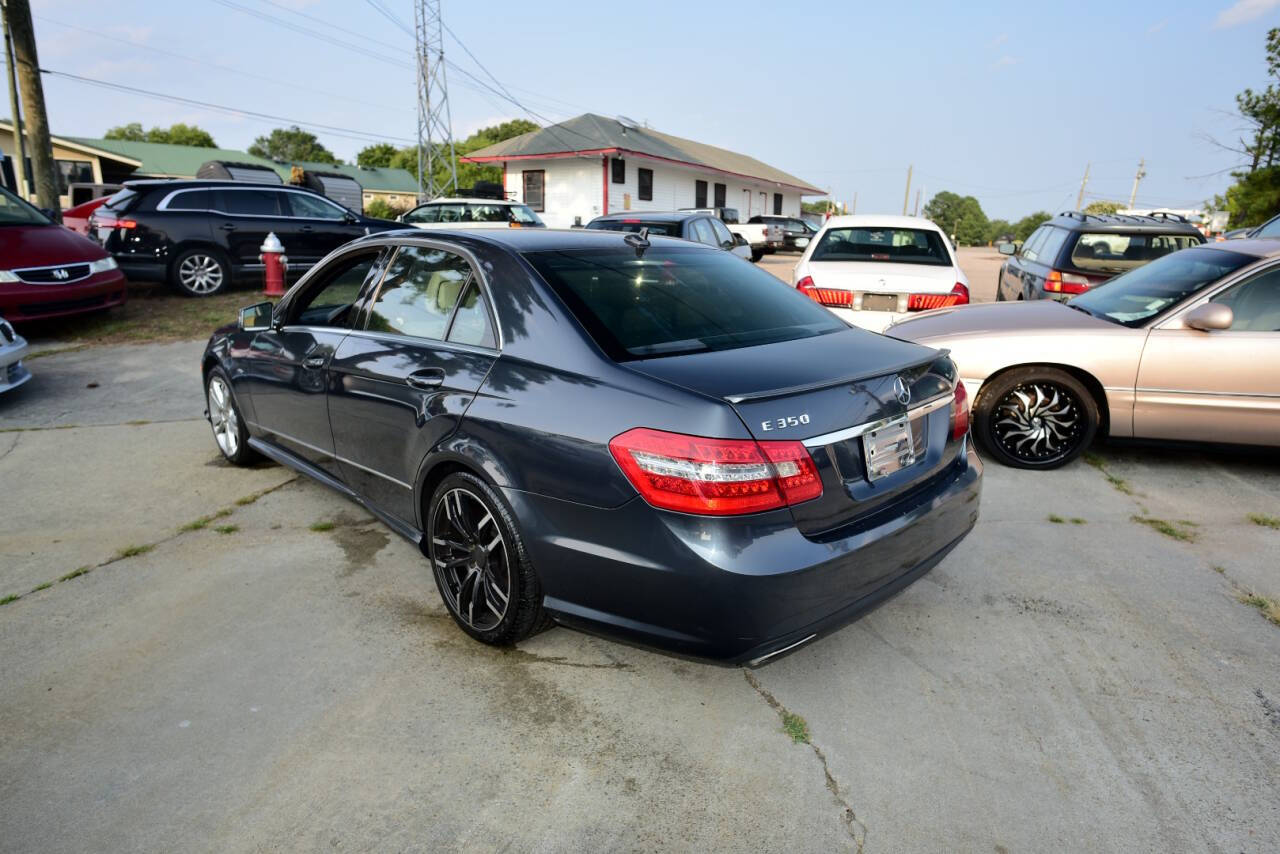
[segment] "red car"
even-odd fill
[[[67,209],[62,212],[62,225],[86,237],[90,236],[89,223],[89,216],[109,199],[109,196],[102,196]]]
[[[126,280],[116,263],[101,246],[86,237],[58,224],[32,206],[0,186],[0,314],[13,323],[99,310],[123,304],[126,299]]]

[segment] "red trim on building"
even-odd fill
[[[506,197],[507,191],[507,165],[505,159],[502,163],[502,188],[503,196]]]
[[[609,158],[607,154],[602,157],[602,179],[603,215],[609,215],[609,183],[610,179],[609,168]]]
[[[560,159],[570,158],[613,153],[617,153],[620,149],[612,148],[597,149],[568,152],[561,152],[533,155],[501,155],[481,157],[473,157],[465,156],[459,158],[459,162],[478,163],[488,163],[512,160],[527,160]]]

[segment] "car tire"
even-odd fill
[[[237,466],[246,466],[257,461],[261,456],[248,445],[249,435],[246,423],[235,400],[230,380],[220,367],[214,367],[207,374],[205,380],[206,403],[215,441],[220,451],[227,460]]]
[[[431,497],[426,518],[428,556],[441,598],[458,627],[473,638],[489,645],[511,645],[546,627],[551,622],[542,607],[542,589],[506,500],[481,479],[468,472],[456,472],[444,478]]]
[[[231,269],[226,257],[222,252],[214,248],[194,247],[182,251],[174,258],[169,271],[169,284],[182,295],[194,297],[207,297],[225,291],[231,285]]]
[[[758,263],[764,255],[763,251],[752,249],[751,254],[751,261],[754,263]]]
[[[1099,404],[1090,391],[1075,377],[1061,369],[1029,367],[1008,371],[983,385],[973,409],[973,435],[987,457],[1010,467],[1032,469],[1053,469],[1071,462],[1093,442],[1101,421]]]

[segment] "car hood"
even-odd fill
[[[1034,334],[1056,331],[1089,331],[1113,329],[1116,325],[1054,301],[1043,301],[972,304],[922,313],[894,324],[885,331],[887,335],[913,341],[920,341],[969,335]]]
[[[107,257],[107,253],[97,244],[87,238],[60,225],[42,226],[0,226],[0,261],[5,269],[15,269],[76,263],[84,263]]]

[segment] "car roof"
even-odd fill
[[[315,195],[322,195],[309,188],[287,183],[271,183],[226,179],[140,179],[127,181],[122,185],[128,189],[145,189],[166,188],[171,189],[229,187],[260,189],[278,189],[303,192]]]
[[[581,228],[565,229],[529,228],[495,229],[424,229],[409,228],[379,232],[359,238],[355,243],[377,242],[390,240],[400,242],[429,242],[435,240],[455,240],[459,242],[485,243],[518,252],[615,248],[631,245],[624,242],[625,233],[606,230]],[[648,239],[653,246],[690,249],[704,249],[711,252],[719,252],[717,248],[672,237],[650,235]]]
[[[1245,238],[1204,244],[1205,248],[1217,249],[1251,255],[1260,258],[1268,258],[1280,256],[1280,237],[1264,237],[1260,238]]]
[[[477,197],[441,197],[420,204],[419,207],[434,204],[460,203],[479,204],[490,204],[523,205],[523,202],[507,199],[500,199]]]
[[[622,213],[605,215],[594,218],[591,222],[603,221],[616,222],[622,222],[628,220],[662,222],[680,222],[691,218],[711,216],[711,214],[701,211],[634,211]]]
[[[830,217],[823,225],[829,227],[865,227],[869,226],[885,228],[894,227],[927,229],[937,231],[942,231],[933,221],[922,217],[895,215],[879,215],[866,214],[862,215],[842,215]]]
[[[1116,233],[1147,232],[1170,233],[1191,233],[1200,234],[1199,230],[1180,216],[1174,215],[1088,214],[1077,211],[1063,211],[1049,221],[1052,225],[1069,230],[1087,230],[1091,232]]]

